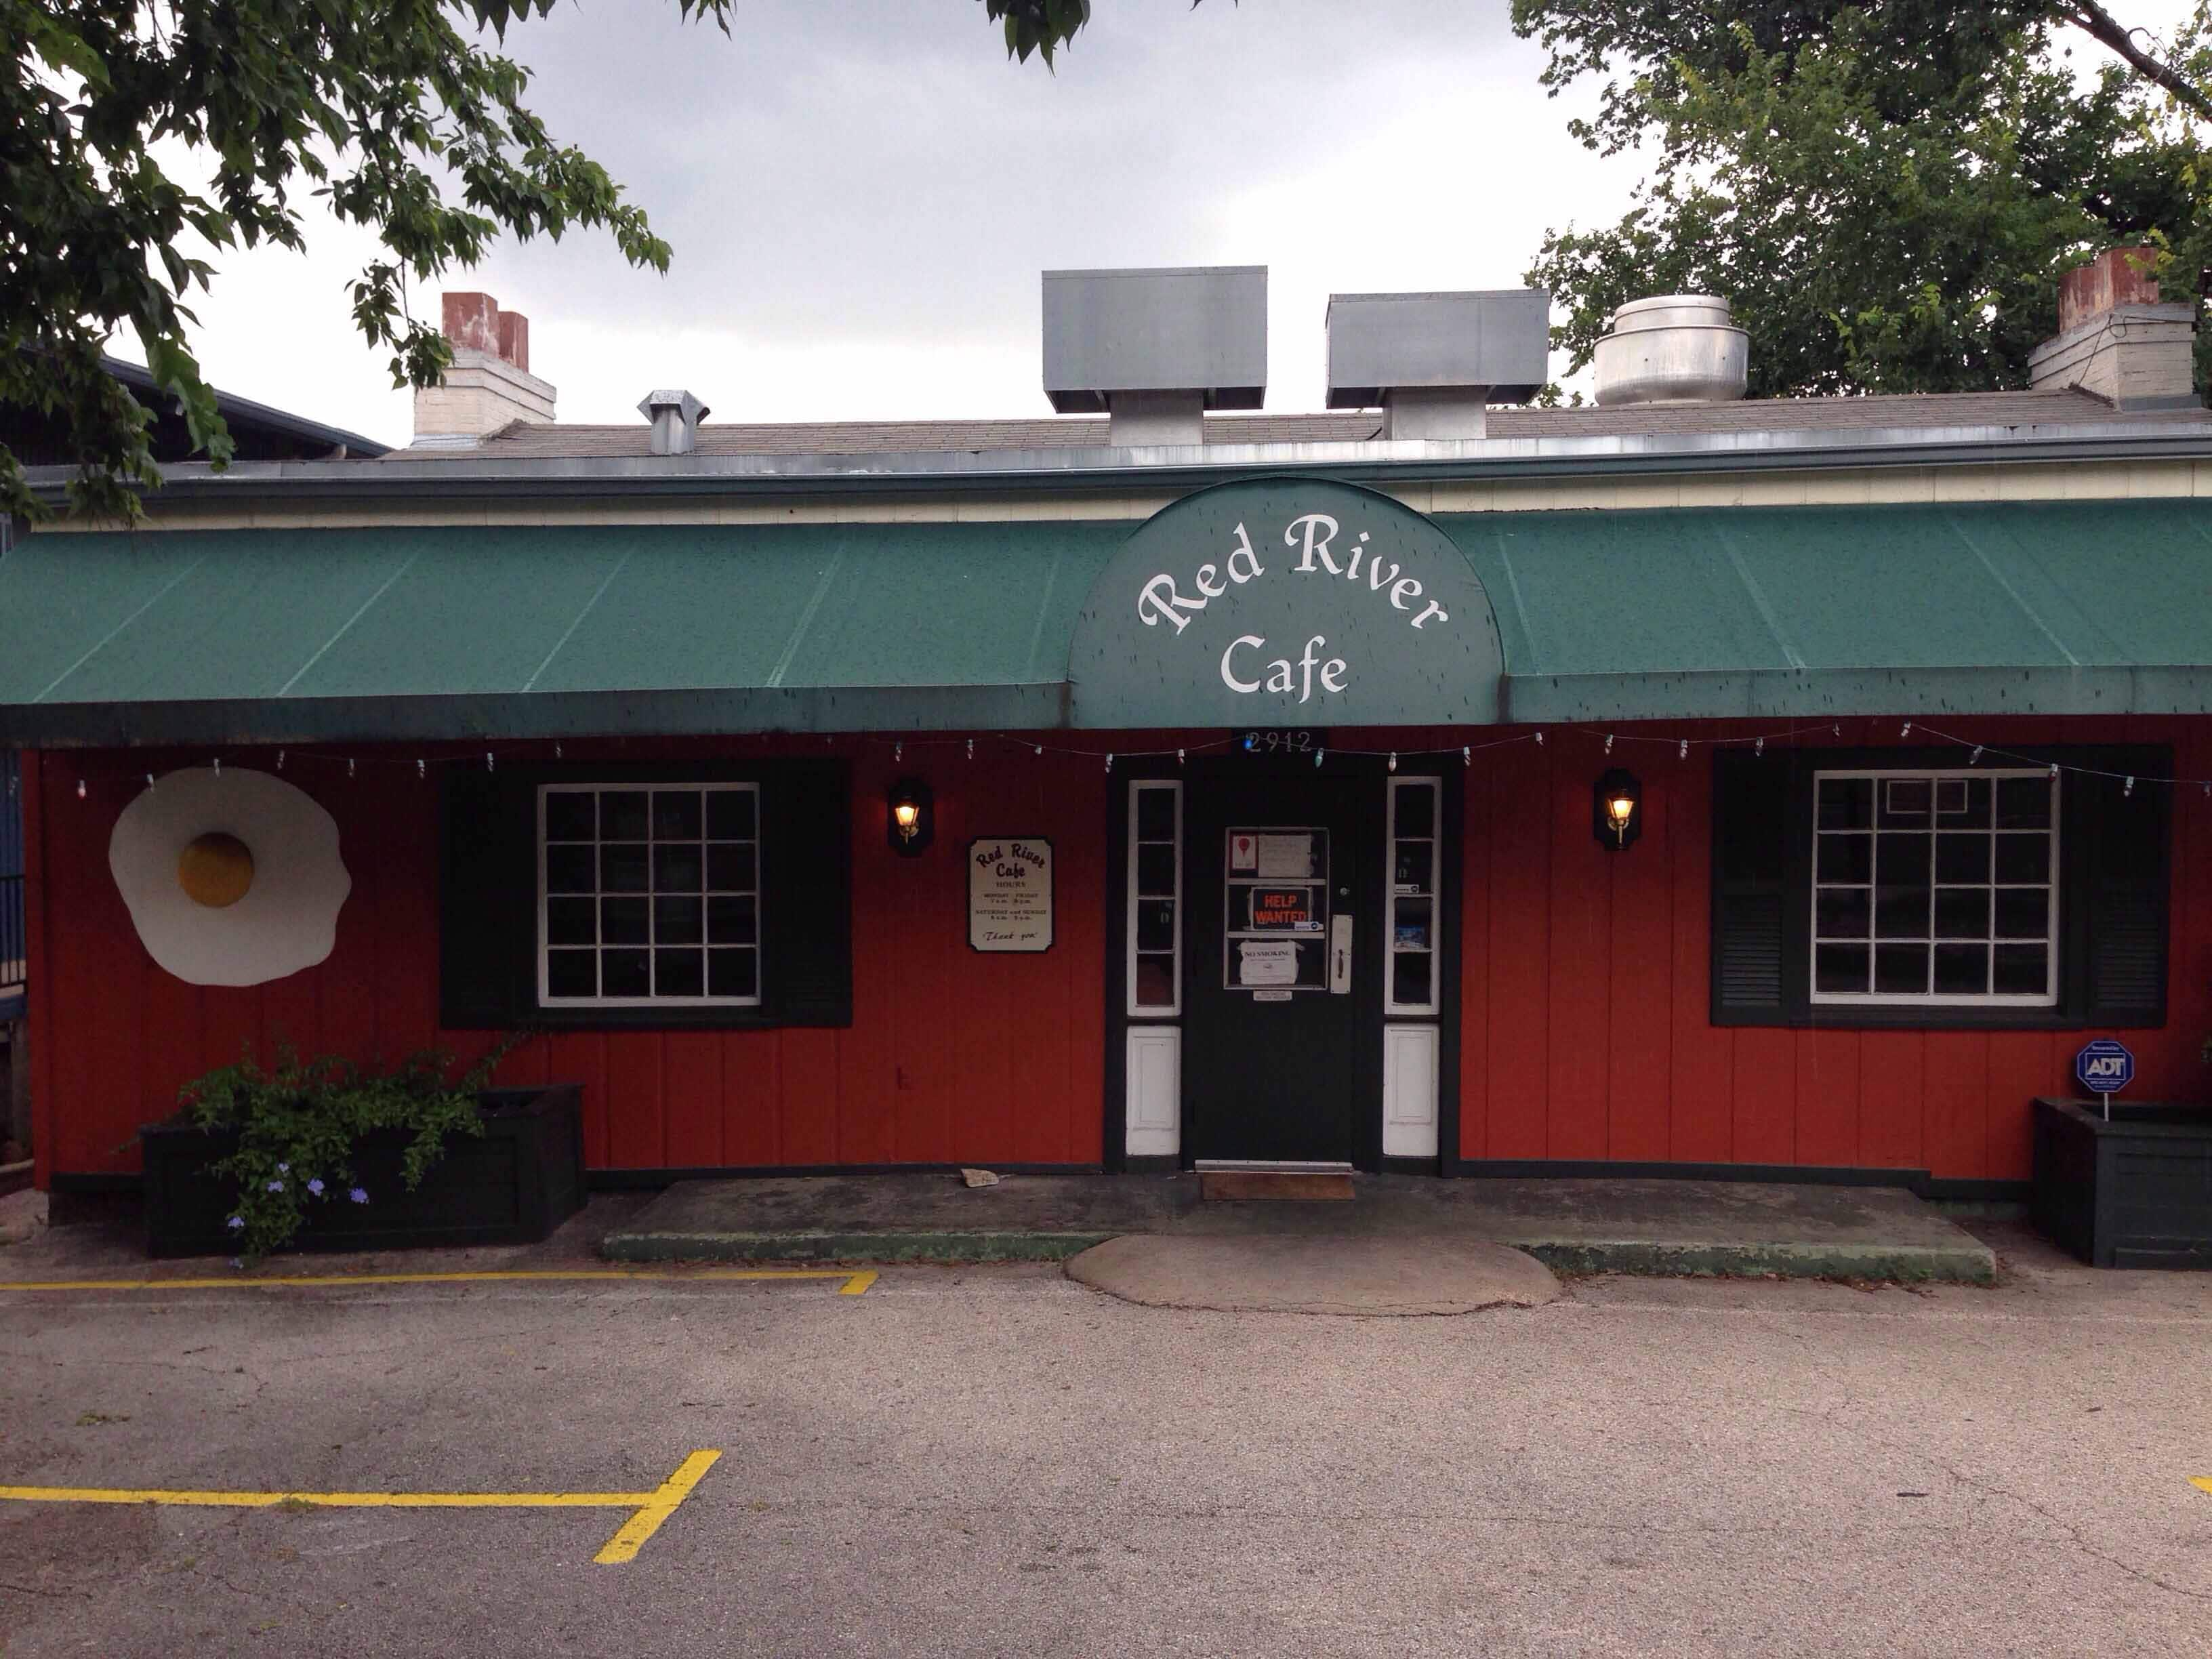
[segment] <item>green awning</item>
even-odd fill
[[[2212,501],[2160,500],[1475,514],[1440,519],[1492,592],[1507,663],[1507,718],[1518,721],[1649,717],[1811,716],[1857,713],[2175,714],[2212,710]]]
[[[0,558],[0,745],[457,738],[751,730],[1048,729],[1069,723],[1068,649],[1086,595],[1133,527],[1112,522],[1029,521],[926,525],[290,529],[33,535]],[[1488,592],[1504,652],[1502,717],[1519,721],[1927,713],[2128,714],[2212,712],[2212,502],[2171,501],[1475,514],[1437,518]]]
[[[0,744],[471,738],[776,729],[1047,728],[1064,724],[1066,641],[1091,580],[1127,533],[1119,524],[756,526],[467,527],[52,534],[31,537],[0,560]]]

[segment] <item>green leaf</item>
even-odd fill
[[[30,47],[53,71],[81,77],[94,90],[106,91],[112,84],[105,59],[82,32],[70,27],[44,8],[15,5],[9,9],[21,15],[9,19],[21,27]]]
[[[1763,0],[1729,7],[1656,8],[1621,0],[1515,0],[1515,27],[1543,41],[1553,89],[1584,76],[1601,79],[1599,118],[1579,130],[1608,151],[1641,146],[1651,162],[1630,211],[1611,226],[1549,231],[1527,279],[1553,292],[1559,343],[1582,368],[1619,305],[1655,293],[1693,289],[1726,295],[1749,334],[1753,396],[1972,390],[2027,384],[2030,351],[2055,331],[2058,275],[2105,246],[2147,241],[2172,251],[2181,270],[2212,264],[2212,223],[2200,190],[2205,136],[2145,82],[2116,68],[2085,82],[2052,45],[2060,12],[2017,0],[1971,9],[1914,0],[1862,10],[1816,0]],[[2204,13],[2162,46],[2167,61],[2204,73]]]
[[[349,295],[355,326],[403,385],[434,385],[450,358],[435,330],[410,318],[407,286],[480,261],[500,239],[599,233],[636,267],[665,271],[673,255],[642,210],[588,155],[560,142],[526,104],[529,71],[499,51],[509,31],[550,15],[556,0],[235,0],[149,8],[82,0],[0,0],[0,31],[15,69],[0,85],[1,343],[38,352],[39,375],[0,372],[0,406],[33,409],[66,425],[77,465],[65,494],[73,511],[131,520],[160,480],[143,410],[99,366],[102,345],[120,330],[134,333],[198,450],[219,465],[233,453],[229,436],[191,350],[185,293],[217,277],[189,248],[193,235],[217,248],[306,246],[295,199],[303,180],[337,219],[371,229],[383,250]],[[1089,0],[984,0],[1012,56],[1053,55],[1091,20]],[[0,448],[0,510],[35,517],[52,504],[31,492],[16,457]],[[712,20],[727,35],[732,0],[675,0],[673,24]],[[161,162],[181,150],[179,176],[209,180],[197,194],[170,178]]]

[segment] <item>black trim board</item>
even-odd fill
[[[1667,1180],[1902,1188],[1930,1200],[2007,1202],[2025,1200],[2033,1184],[2027,1181],[1936,1177],[1923,1169],[1847,1166],[1805,1166],[1736,1164],[1532,1159],[1446,1160],[1445,1174],[1459,1178]]]
[[[1590,1160],[1444,1160],[1443,1176],[1459,1178],[1667,1179],[1904,1188],[1925,1199],[1939,1201],[2025,1201],[2033,1188],[2029,1181],[1936,1178],[1925,1170],[1841,1167],[1607,1162]],[[592,1191],[657,1190],[681,1181],[957,1173],[958,1164],[894,1164],[719,1167],[698,1166],[586,1170],[585,1185]],[[994,1164],[988,1167],[1003,1175],[1176,1174],[1183,1167],[1176,1157],[1126,1158],[1123,1171],[1109,1171],[1098,1164]],[[56,1172],[49,1176],[48,1191],[71,1196],[136,1196],[143,1188],[137,1174]],[[1417,1166],[1411,1173],[1431,1173],[1429,1160],[1393,1160],[1389,1164]]]
[[[686,1181],[730,1181],[774,1178],[842,1177],[878,1176],[956,1175],[964,1168],[980,1167],[973,1163],[902,1163],[874,1164],[832,1164],[724,1167],[696,1166],[588,1170],[584,1182],[591,1191],[656,1190]],[[983,1166],[1001,1176],[1092,1175],[1104,1173],[1098,1164],[992,1164]]]
[[[141,1190],[143,1177],[136,1173],[87,1172],[83,1173],[53,1171],[48,1176],[47,1189],[50,1193],[84,1195],[136,1194]]]
[[[1916,1189],[1930,1179],[1930,1171],[1915,1169],[1844,1166],[1808,1166],[1654,1161],[1623,1162],[1565,1159],[1461,1159],[1449,1162],[1448,1173],[1463,1178],[1674,1179],[1678,1180],[1877,1187],[1904,1187]]]
[[[1400,1175],[1438,1177],[1442,1158],[1382,1155],[1378,1158],[1377,1173],[1387,1175]]]

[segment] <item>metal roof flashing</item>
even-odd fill
[[[173,465],[156,500],[238,500],[251,496],[399,500],[532,495],[657,495],[1082,490],[1189,484],[1269,471],[1318,471],[1378,482],[1841,468],[2118,459],[2212,458],[2212,421],[2177,410],[2172,416],[2000,425],[1611,434],[1602,435],[1200,445],[842,453],[506,458],[489,444],[463,453],[363,461],[236,462],[219,472],[204,462]],[[28,468],[27,481],[44,500],[60,501],[74,468]]]

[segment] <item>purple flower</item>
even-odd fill
[[[270,1193],[282,1193],[284,1189],[284,1182],[280,1180],[271,1180],[267,1184],[266,1190]]]
[[[368,1195],[363,1188],[356,1187],[350,1189],[349,1195],[351,1201],[357,1204],[365,1204],[368,1202]]]
[[[276,1167],[279,1175],[289,1173],[289,1166],[288,1162],[280,1162]]]
[[[246,1224],[242,1217],[234,1214],[228,1218],[226,1224],[231,1230],[235,1231],[243,1230]]]
[[[306,1189],[310,1194],[319,1197],[324,1192],[324,1182],[319,1178],[312,1178],[307,1182]]]

